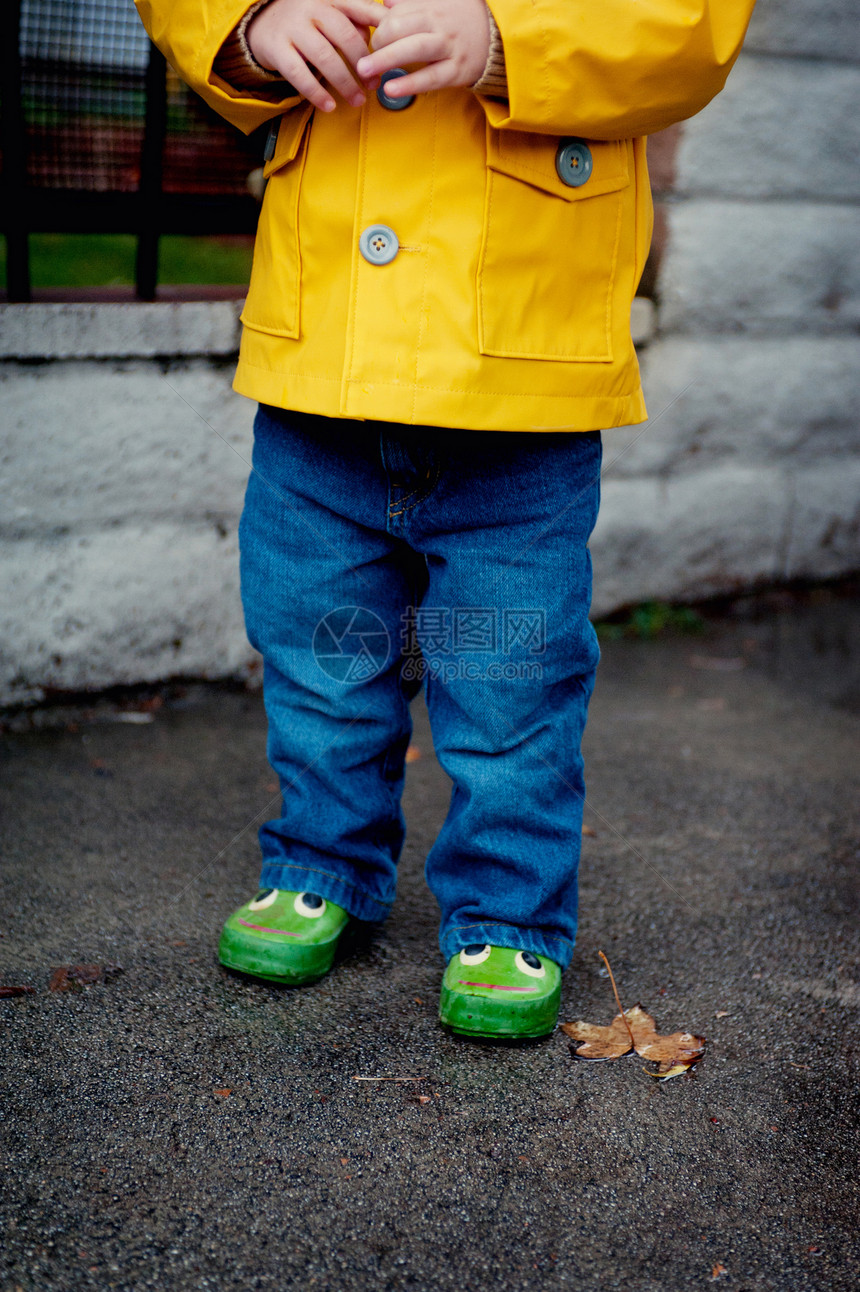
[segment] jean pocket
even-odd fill
[[[253,264],[248,294],[240,320],[247,328],[296,340],[300,333],[301,270],[298,209],[307,146],[308,126],[313,110],[311,104],[302,104],[285,114],[281,120],[274,153],[263,169],[267,184],[255,243]]]
[[[613,298],[625,202],[631,187],[630,143],[626,141],[575,141],[588,167],[586,179],[564,182],[563,164],[557,165],[565,140],[523,132],[499,131],[487,125],[487,177],[483,233],[477,280],[479,348],[484,355],[559,361],[612,362]]]

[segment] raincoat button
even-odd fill
[[[593,167],[592,153],[585,141],[578,138],[562,138],[558,146],[555,162],[557,173],[564,184],[570,187],[578,187],[586,183],[591,175]]]
[[[405,69],[396,68],[385,72],[382,76],[380,85],[376,92],[377,99],[382,107],[392,111],[399,111],[409,107],[415,100],[415,95],[396,97],[389,96],[385,92],[385,86],[388,81],[401,77],[407,74]]]
[[[389,263],[397,256],[399,249],[399,242],[397,236],[390,227],[382,224],[371,225],[360,234],[359,249],[363,258],[373,265],[384,265]]]

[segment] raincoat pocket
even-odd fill
[[[258,227],[249,290],[240,321],[249,328],[273,335],[296,339],[300,333],[301,264],[298,219],[299,198],[307,145],[308,123],[313,111],[312,105],[304,103],[282,116],[273,154],[264,167],[264,178],[268,180]]]
[[[560,148],[569,141],[531,133],[495,129],[487,125],[487,177],[483,233],[477,277],[479,348],[483,355],[560,361],[612,362],[612,308],[625,194],[630,184],[630,144],[625,141],[574,141],[588,173],[566,183],[556,164]]]

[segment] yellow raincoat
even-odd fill
[[[504,44],[509,96],[507,102],[454,88],[419,96],[406,110],[390,111],[372,94],[361,110],[342,103],[329,115],[271,88],[250,92],[233,89],[212,70],[216,55],[249,6],[249,0],[135,0],[142,20],[173,66],[218,112],[246,132],[273,118],[281,118],[258,233],[235,388],[262,403],[330,416],[493,430],[590,430],[643,421],[646,414],[629,324],[630,307],[650,244],[653,217],[643,137],[697,112],[722,88],[743,39],[754,0],[489,0]],[[379,224],[396,234],[396,254],[385,264],[370,263],[360,252],[361,233]],[[572,138],[580,170],[573,185],[559,155]]]

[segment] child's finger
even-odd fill
[[[338,94],[354,106],[360,106],[365,100],[364,92],[352,76],[348,67],[324,32],[316,27],[304,34],[298,47],[301,54]],[[299,89],[298,85],[293,81],[295,88]]]
[[[331,0],[332,8],[337,9],[353,22],[358,27],[375,27],[385,10],[373,0]]]
[[[339,51],[351,68],[355,67],[359,60],[368,54],[367,41],[344,14],[332,8],[318,24],[318,28],[335,49]],[[351,77],[354,92],[360,89]]]
[[[386,82],[386,96],[397,97],[416,95],[444,88],[455,84],[456,66],[449,58],[430,63],[402,77]]]
[[[332,112],[336,106],[335,101],[328,92],[314,76],[302,58],[297,57],[285,61],[277,69],[302,97],[319,109],[325,112]]]
[[[408,64],[434,62],[447,57],[448,52],[444,39],[437,34],[424,32],[404,38],[384,47],[361,59],[355,67],[359,76],[365,79]],[[398,88],[402,95],[401,83],[405,78],[398,78]]]
[[[375,0],[336,0],[335,7],[349,18],[356,26],[373,27],[377,25],[384,11]]]
[[[401,9],[396,12],[384,12],[373,35],[371,48],[378,50],[394,42],[410,35],[437,30],[435,25],[423,10],[410,5],[410,7]]]

